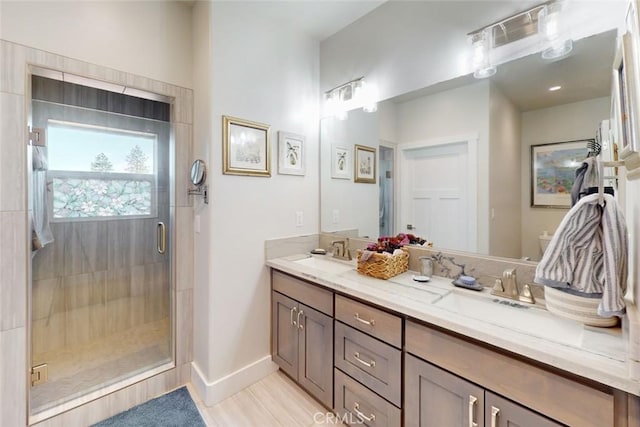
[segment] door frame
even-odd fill
[[[408,209],[407,202],[409,194],[407,161],[404,152],[424,148],[431,148],[464,143],[467,148],[467,168],[468,174],[466,186],[468,192],[469,206],[467,210],[467,220],[469,227],[469,251],[477,253],[478,247],[478,153],[479,133],[466,134],[449,136],[398,144],[396,152],[397,177],[397,194],[395,230],[404,230],[403,224],[407,221]]]

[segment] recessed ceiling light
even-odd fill
[[[556,91],[561,89],[563,87],[561,86],[553,86],[548,89],[550,91]]]

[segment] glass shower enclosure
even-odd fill
[[[172,157],[170,139],[169,104],[33,75],[32,82],[31,124],[43,135],[30,148],[29,200],[32,229],[31,291],[31,337],[32,383],[30,394],[30,411],[34,415],[173,361],[171,278],[170,162]]]

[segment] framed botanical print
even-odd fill
[[[297,175],[305,175],[306,163],[304,146],[305,140],[304,136],[288,132],[278,131],[278,174]]]
[[[354,167],[355,171],[355,182],[362,183],[376,183],[376,148],[360,145],[355,145]]]
[[[335,179],[351,179],[351,172],[350,168],[351,162],[351,152],[350,148],[342,146],[336,145],[332,145],[331,150],[331,177]]]

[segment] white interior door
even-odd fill
[[[476,251],[477,205],[476,200],[477,176],[476,169],[475,141],[457,139],[453,142],[413,144],[400,147],[401,176],[401,206],[399,230],[417,235],[432,241],[437,248],[471,251]]]

